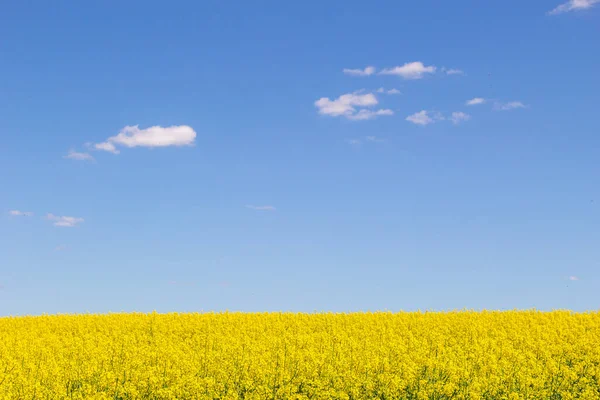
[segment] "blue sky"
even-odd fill
[[[240,310],[245,311],[347,311],[370,310],[560,308],[588,310],[597,308],[600,279],[600,140],[596,115],[600,99],[600,3],[593,1],[471,1],[367,2],[126,2],[13,2],[3,5],[0,22],[0,315],[83,312]]]

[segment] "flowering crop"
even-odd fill
[[[600,313],[544,312],[533,311],[483,312],[455,312],[390,312],[338,314],[332,313],[226,313],[67,315],[0,318],[0,399],[383,399],[600,399]]]

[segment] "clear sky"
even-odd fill
[[[322,311],[540,308],[598,309],[600,301],[600,133],[597,115],[600,104],[600,3],[593,0],[479,1],[257,1],[214,1],[4,2],[0,17],[0,315],[124,311]]]

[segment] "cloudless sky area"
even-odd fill
[[[543,0],[527,1],[239,1],[203,1],[3,2],[0,12],[0,315],[135,311],[335,311],[490,309],[598,310],[600,281],[600,133],[597,115],[600,102],[600,2]]]

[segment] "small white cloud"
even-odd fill
[[[366,68],[362,69],[349,69],[347,68],[343,69],[343,72],[348,75],[355,76],[369,76],[375,73],[376,69],[372,66],[367,66]]]
[[[434,122],[434,120],[433,119],[429,117],[428,112],[425,110],[421,110],[423,111],[418,112],[407,117],[406,120],[415,124],[422,125],[427,125]]]
[[[455,124],[459,124],[459,123],[467,121],[471,119],[471,117],[470,115],[463,112],[453,112],[451,115],[451,121]]]
[[[340,95],[337,99],[332,100],[325,97],[321,98],[314,103],[318,110],[319,114],[336,117],[341,116],[351,120],[365,120],[374,118],[383,115],[393,115],[392,111],[387,109],[373,110],[366,109],[365,107],[371,107],[378,104],[378,100],[373,93],[360,94],[354,93]],[[356,107],[363,107],[359,111]]]
[[[464,73],[462,70],[458,69],[449,69],[445,67],[443,67],[441,68],[442,72],[443,72],[448,75],[464,75]]]
[[[422,110],[418,112],[407,117],[406,120],[415,124],[424,126],[433,123],[437,120],[444,120],[444,118],[441,114],[437,112],[433,113],[426,110]]]
[[[457,69],[451,68],[446,70],[445,71],[446,75],[463,75],[465,74],[462,69]]]
[[[21,216],[30,217],[34,215],[33,212],[28,212],[16,210],[10,210],[9,213],[9,215],[14,216]]]
[[[385,140],[372,135],[370,136],[365,136],[364,138],[364,142],[367,143],[381,143],[385,142]],[[347,139],[346,142],[351,145],[356,146],[362,145],[363,144],[363,140],[359,139]]]
[[[596,4],[600,2],[600,0],[570,0],[565,3],[561,4],[552,10],[547,13],[550,15],[554,15],[572,11],[578,11],[591,8]]]
[[[576,276],[571,276],[570,275],[569,280],[573,281],[577,281],[580,279]]]
[[[433,74],[436,70],[436,66],[425,66],[422,62],[418,61],[416,62],[406,63],[402,66],[397,66],[392,68],[388,68],[381,71],[380,74],[387,75],[395,75],[400,76],[405,79],[415,80],[423,78],[427,74]]]
[[[67,250],[67,246],[65,245],[59,245],[55,247],[54,251],[63,251]]]
[[[486,99],[478,97],[476,97],[466,102],[466,105],[470,105],[469,106],[482,104],[486,102]]]
[[[275,207],[270,205],[260,206],[250,205],[246,205],[246,208],[259,211],[275,211],[276,209]]]
[[[83,218],[72,217],[68,216],[56,216],[50,213],[46,215],[46,219],[53,221],[53,225],[59,227],[74,227],[79,224],[84,222]]]
[[[321,98],[315,102],[315,106],[319,109],[320,114],[332,116],[345,116],[353,114],[356,111],[355,106],[366,107],[378,104],[376,97],[371,93],[365,94],[363,95],[354,93],[350,93],[339,96],[337,99],[331,100],[325,97]]]
[[[196,132],[190,127],[185,125],[168,127],[154,126],[144,129],[140,129],[138,124],[134,126],[126,126],[115,136],[108,138],[106,142],[99,143],[94,146],[97,150],[101,150],[111,152],[115,154],[120,153],[116,146],[122,146],[130,148],[137,147],[148,147],[189,146],[193,145],[196,137]]]
[[[102,142],[104,143],[99,143],[94,145],[94,149],[110,152],[114,154],[119,154],[120,152],[121,151],[117,150],[114,144],[110,142]]]
[[[392,110],[388,109],[381,109],[374,111],[366,109],[360,109],[357,113],[353,114],[347,116],[348,119],[353,120],[367,120],[375,118],[378,116],[389,116],[394,114]]]
[[[375,91],[378,93],[391,94],[401,94],[401,92],[397,89],[394,88],[387,90],[385,88],[381,87]]]
[[[68,154],[62,157],[64,158],[76,160],[81,161],[94,161],[94,157],[88,153],[73,151],[75,150],[70,150]]]
[[[526,108],[526,105],[519,101],[511,101],[513,102],[502,103],[498,103],[498,102],[494,104],[494,108],[495,110],[504,111],[522,108]]]

